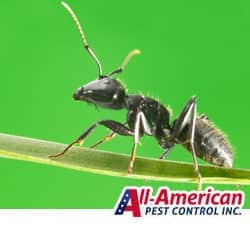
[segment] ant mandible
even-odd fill
[[[191,152],[194,166],[194,170],[198,180],[198,188],[201,189],[201,175],[198,167],[197,156],[209,163],[219,166],[232,167],[233,157],[232,147],[224,136],[209,120],[206,115],[197,116],[196,109],[197,105],[195,96],[191,97],[178,117],[170,125],[169,118],[169,110],[163,105],[157,101],[149,97],[135,94],[127,94],[121,82],[113,77],[122,72],[132,57],[139,54],[140,50],[132,50],[126,57],[120,67],[113,71],[107,75],[103,75],[101,65],[97,57],[88,44],[78,19],[68,4],[62,1],[62,4],[70,14],[75,22],[81,36],[84,46],[87,51],[97,64],[99,73],[97,79],[83,86],[79,87],[73,95],[73,99],[87,102],[103,108],[119,110],[120,109],[128,109],[126,121],[124,124],[113,120],[103,120],[96,122],[86,130],[60,153],[48,157],[53,158],[58,157],[64,154],[75,144],[82,144],[83,140],[99,125],[105,126],[113,132],[90,147],[93,148],[102,143],[112,139],[116,135],[129,136],[133,137],[133,145],[128,169],[128,173],[132,173],[133,164],[135,160],[136,150],[139,140],[144,134],[154,137],[164,151],[159,159],[164,159],[176,144],[180,144]]]

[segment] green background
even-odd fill
[[[234,147],[235,155],[234,167],[249,168],[249,98],[250,20],[250,5],[248,1],[139,1],[125,0],[90,1],[70,0],[68,2],[78,15],[90,44],[100,59],[106,73],[117,68],[128,51],[138,47],[143,53],[131,61],[125,71],[120,77],[126,84],[130,93],[141,93],[158,98],[173,109],[173,117],[178,115],[191,95],[198,95],[198,112],[207,114],[212,121],[227,134]],[[72,94],[76,88],[96,78],[97,69],[95,64],[84,50],[77,30],[70,16],[58,1],[47,0],[39,1],[24,0],[20,1],[2,1],[0,11],[1,34],[0,45],[0,95],[1,113],[0,132],[67,143],[74,139],[93,122],[102,119],[112,119],[123,122],[126,116],[126,110],[114,111],[100,109],[72,100]],[[196,186],[192,184],[169,183],[163,182],[148,182],[84,173],[38,164],[4,159],[0,159],[0,208],[110,208],[114,206],[120,192],[125,185],[151,185],[155,188],[165,184],[172,188],[191,190]],[[132,143],[131,138],[116,137],[113,141],[99,147],[100,149],[130,154]],[[143,146],[138,147],[138,156],[159,157],[161,150],[153,138],[147,137],[141,139]],[[169,155],[169,159],[191,161],[191,155],[178,145],[175,150]],[[90,145],[107,133],[106,129],[98,128],[86,142],[86,146]],[[250,188],[242,186],[247,195],[246,207],[250,207]],[[234,185],[220,186],[214,186],[220,189],[236,189]]]

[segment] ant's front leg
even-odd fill
[[[114,137],[118,134],[113,131],[110,133],[102,139],[100,140],[94,144],[89,147],[91,148],[95,148],[105,142],[109,141],[114,138]],[[126,126],[127,122],[126,122],[122,125],[125,126]]]
[[[114,138],[117,134],[114,132],[112,132],[106,136],[105,137],[89,147],[91,148],[95,148],[100,145],[104,143],[105,142],[109,141]]]
[[[82,144],[83,140],[98,126],[96,125],[101,125],[106,127],[113,131],[113,133],[126,136],[132,136],[133,134],[133,132],[131,131],[126,127],[122,124],[118,122],[111,120],[103,120],[95,123],[85,131],[75,140],[70,144],[61,152],[57,154],[53,155],[50,155],[49,158],[55,158],[63,155],[74,145],[78,143]]]
[[[202,186],[202,177],[200,173],[198,165],[197,158],[194,146],[194,142],[195,138],[194,139],[195,132],[196,112],[196,105],[197,107],[196,101],[196,97],[191,97],[191,98],[188,102],[184,108],[182,112],[176,121],[174,127],[174,137],[178,139],[179,136],[183,131],[188,124],[189,126],[187,137],[187,140],[179,143],[184,144],[189,144],[190,146],[190,152],[191,150],[194,166],[194,171],[198,178],[198,190],[201,190]]]

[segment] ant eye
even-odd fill
[[[87,93],[88,94],[92,94],[94,92],[91,90],[87,90],[86,94]]]

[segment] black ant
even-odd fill
[[[103,120],[96,122],[85,131],[75,140],[60,153],[50,156],[50,158],[60,156],[64,154],[75,144],[80,143],[99,125],[105,126],[113,132],[95,144],[91,146],[92,148],[102,143],[112,139],[115,135],[130,136],[134,139],[130,162],[128,168],[128,173],[132,173],[132,170],[135,158],[137,145],[140,137],[144,135],[153,136],[164,150],[163,154],[159,158],[164,159],[176,144],[180,144],[191,152],[193,160],[195,173],[199,181],[199,187],[201,187],[201,175],[199,171],[197,160],[197,156],[209,163],[219,166],[232,167],[233,157],[231,146],[224,136],[208,119],[206,115],[197,116],[196,111],[196,96],[190,98],[180,115],[174,120],[173,124],[169,124],[169,110],[163,105],[154,99],[141,95],[133,94],[127,94],[123,86],[119,80],[113,78],[114,75],[122,72],[129,61],[133,56],[139,54],[140,50],[134,50],[128,54],[120,67],[112,72],[108,75],[103,75],[101,65],[97,57],[89,46],[85,37],[79,21],[73,11],[68,4],[62,2],[62,4],[70,14],[74,20],[82,38],[84,46],[87,51],[97,64],[99,72],[97,79],[77,89],[73,96],[75,100],[85,101],[100,107],[117,110],[123,108],[128,110],[126,122],[123,124],[113,120]]]

